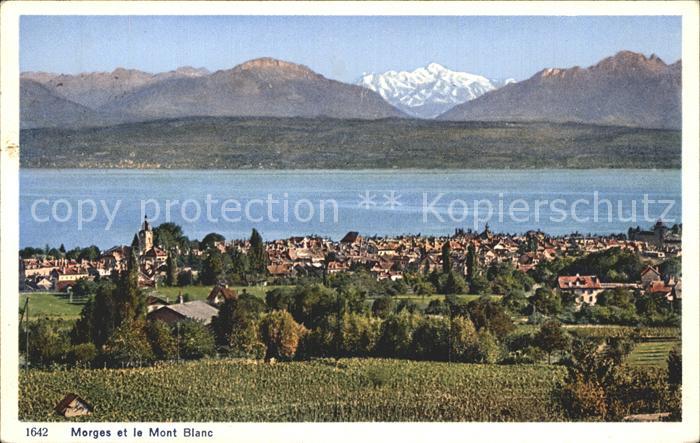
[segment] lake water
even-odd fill
[[[408,234],[439,235],[450,234],[457,228],[482,230],[487,222],[493,231],[513,233],[536,229],[555,235],[571,233],[622,233],[632,226],[649,227],[661,216],[669,224],[681,222],[681,171],[677,170],[460,170],[285,171],[86,170],[53,170],[23,169],[20,173],[20,246],[64,245],[68,248],[93,244],[103,248],[130,243],[146,213],[155,225],[167,220],[180,224],[189,238],[201,238],[212,230],[230,238],[248,238],[251,228],[257,228],[266,240],[296,235],[317,234],[339,240],[347,231],[354,230],[364,235],[391,235]]]

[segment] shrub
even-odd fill
[[[439,299],[435,299],[430,301],[425,310],[425,314],[430,315],[441,315],[445,316],[450,315],[450,311],[449,307],[447,303]]]
[[[592,381],[586,381],[578,378],[562,386],[561,395],[562,403],[568,417],[573,420],[582,420],[603,421],[607,414],[607,408],[605,391],[603,387],[596,382]]]
[[[387,296],[376,299],[373,303],[372,306],[372,313],[376,316],[381,318],[385,318],[394,311],[394,301],[392,297]]]
[[[677,390],[682,384],[682,352],[680,348],[676,346],[671,351],[668,356],[667,363],[668,378],[668,382],[672,389]]]
[[[97,350],[93,343],[82,343],[81,344],[73,345],[70,350],[68,356],[70,363],[76,366],[81,367],[89,367],[95,359],[97,355]]]

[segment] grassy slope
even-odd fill
[[[44,421],[64,420],[51,410],[66,392],[76,392],[95,406],[95,413],[86,419],[90,421],[423,421],[557,421],[563,419],[561,411],[552,399],[552,393],[565,374],[564,368],[530,365],[506,366],[368,359],[342,359],[336,364],[334,360],[269,364],[228,360],[207,360],[133,370],[78,370],[49,372],[35,371],[20,374],[19,420]]]
[[[189,118],[77,130],[53,129],[24,130],[21,134],[21,166],[26,167],[153,167],[202,169],[215,168],[320,168],[337,169],[360,168],[619,168],[679,168],[681,163],[681,139],[679,131],[574,124],[447,122],[395,119],[372,121],[320,119],[208,118]]]
[[[30,318],[48,317],[55,318],[60,318],[68,320],[77,319],[83,306],[83,303],[70,303],[69,296],[65,294],[47,293],[36,292],[38,293],[20,294],[19,306],[22,311],[26,299],[28,295],[30,299],[29,310]]]

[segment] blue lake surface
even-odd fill
[[[209,232],[219,232],[227,238],[247,238],[252,228],[257,228],[266,240],[297,235],[316,234],[338,239],[352,229],[364,235],[391,235],[410,234],[437,235],[451,234],[455,228],[482,230],[487,222],[493,231],[518,233],[537,228],[554,236],[570,233],[622,233],[632,226],[650,227],[660,216],[669,224],[681,222],[681,170],[381,170],[347,171],[167,170],[21,169],[20,174],[20,246],[64,245],[68,248],[93,244],[103,248],[130,243],[145,213],[155,225],[168,220],[179,224],[190,238],[201,238]]]

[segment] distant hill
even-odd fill
[[[629,51],[623,51],[588,68],[544,69],[528,79],[487,93],[476,99],[457,106],[438,117],[442,120],[463,121],[531,121],[576,122],[656,128],[680,129],[681,125],[681,61],[668,65],[655,55],[649,57]]]
[[[87,107],[59,96],[38,82],[28,79],[20,79],[20,119],[22,128],[59,127],[68,128],[82,126],[102,126],[116,123],[117,120]]]
[[[91,109],[102,118],[114,122],[135,122],[177,117],[210,116],[333,117],[369,119],[406,116],[375,93],[359,86],[327,79],[304,66],[268,58],[248,61],[231,69],[210,73],[206,70],[187,67],[164,73],[152,74],[136,70],[118,69],[110,73],[91,73],[75,75],[66,75],[32,72],[22,73],[23,85],[34,89],[34,84],[25,81],[39,83],[52,95]],[[85,109],[66,107],[60,121],[68,126],[92,126],[95,120],[84,118]],[[33,122],[42,122],[43,111],[34,106],[27,106],[22,121],[22,128],[37,127]],[[47,122],[47,126],[61,126],[56,123]]]
[[[138,89],[103,106],[101,110],[111,113],[137,115],[145,119],[198,116],[259,116],[282,117],[310,117],[323,116],[335,118],[351,118],[370,119],[402,116],[402,113],[387,103],[377,94],[360,87],[327,79],[304,66],[268,58],[263,58],[247,62],[229,70],[218,71],[208,76],[188,78],[176,78],[160,82]]]
[[[337,169],[370,168],[513,168],[679,168],[681,164],[681,131],[575,124],[479,122],[456,122],[408,119],[354,120],[342,119],[200,117],[125,124],[100,128],[70,129],[31,129],[21,131],[21,167],[104,168],[178,168],[184,169],[319,168]]]

